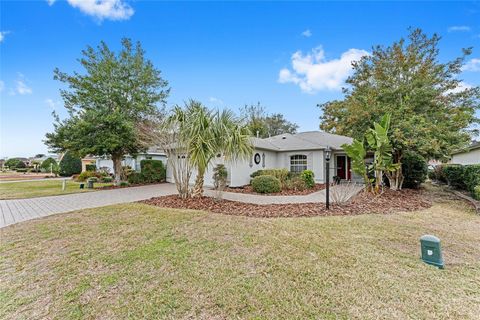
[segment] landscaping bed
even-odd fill
[[[199,210],[230,215],[237,215],[253,217],[294,217],[317,216],[352,215],[358,215],[368,213],[386,214],[391,213],[418,210],[431,207],[431,201],[425,197],[422,190],[415,190],[407,189],[399,191],[392,191],[388,189],[381,194],[374,196],[371,194],[361,193],[352,199],[348,204],[340,206],[332,203],[329,210],[325,210],[325,203],[283,204],[258,205],[226,200],[218,201],[210,197],[183,199],[175,195],[152,198],[141,202],[161,207],[187,209]]]
[[[248,194],[263,195],[271,195],[275,196],[284,195],[288,196],[293,195],[305,195],[309,194],[325,189],[325,184],[315,184],[314,188],[300,190],[288,189],[284,189],[279,192],[275,193],[269,193],[263,194],[253,191],[253,187],[251,185],[247,185],[242,187],[229,187],[225,188],[224,192],[231,192]]]

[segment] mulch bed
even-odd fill
[[[225,188],[224,192],[229,192],[260,195],[273,196],[280,196],[284,195],[288,196],[293,195],[306,195],[325,189],[325,184],[315,184],[314,188],[302,190],[283,190],[277,193],[264,194],[258,193],[254,191],[251,185],[245,185],[247,186],[233,188],[229,187]]]
[[[93,189],[100,190],[104,190],[117,189],[133,187],[137,187],[150,185],[163,184],[167,182],[154,182],[152,183],[145,183],[133,184],[129,184],[125,186],[113,186],[115,185],[108,186],[96,187]],[[85,181],[80,183],[85,183],[86,186],[87,182]]]
[[[175,195],[153,198],[140,202],[161,207],[200,210],[231,215],[238,215],[252,217],[296,217],[319,216],[350,215],[357,215],[369,213],[384,214],[408,211],[413,211],[430,207],[431,203],[423,194],[422,190],[407,190],[395,191],[387,190],[382,194],[375,196],[371,194],[361,193],[347,204],[342,206],[332,204],[329,211],[325,209],[325,204],[319,203],[257,205],[225,200],[217,201],[209,197],[182,199]]]

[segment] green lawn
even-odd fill
[[[90,189],[79,189],[79,183],[69,180],[67,182],[65,190],[62,190],[62,180],[43,180],[41,181],[17,182],[12,182],[0,183],[0,199],[11,199],[28,198],[46,196],[68,194],[72,193],[94,191]],[[108,186],[112,185],[111,183],[107,184],[101,183],[94,183],[95,187]]]
[[[477,319],[480,312],[480,219],[465,203],[445,199],[426,210],[402,214],[266,219],[231,216],[194,211],[164,209],[141,204],[120,205],[57,215],[12,226],[1,231],[0,264],[0,319],[54,318],[59,319],[127,318],[163,319],[407,319]],[[419,237],[427,232],[442,238],[447,269],[440,270],[422,263],[419,258]]]

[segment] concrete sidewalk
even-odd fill
[[[20,222],[59,213],[77,210],[138,201],[160,196],[168,195],[177,193],[176,189],[174,184],[165,183],[161,184],[106,190],[91,192],[64,195],[43,197],[24,199],[0,200],[0,228]]]
[[[326,203],[326,191],[324,189],[307,195],[285,196],[263,195],[228,192],[223,192],[223,199],[228,200],[261,205],[276,204],[290,204],[313,203]],[[332,196],[334,192],[341,193],[345,193],[344,199],[349,199],[359,193],[364,187],[360,185],[356,186],[348,186],[340,184],[330,188],[330,201],[333,202],[333,198]],[[213,197],[215,196],[215,191],[210,189],[205,191],[205,195]]]

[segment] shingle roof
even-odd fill
[[[342,149],[341,146],[346,143],[348,144],[352,143],[353,139],[349,137],[337,135],[319,131],[309,131],[295,134],[283,134],[264,139],[254,138],[253,143],[256,148],[278,151],[312,150],[319,149],[324,149],[328,146],[332,149]]]
[[[456,154],[469,152],[473,150],[479,149],[480,147],[480,141],[475,141],[471,143],[467,148],[455,151],[456,152],[452,152],[452,155]]]

